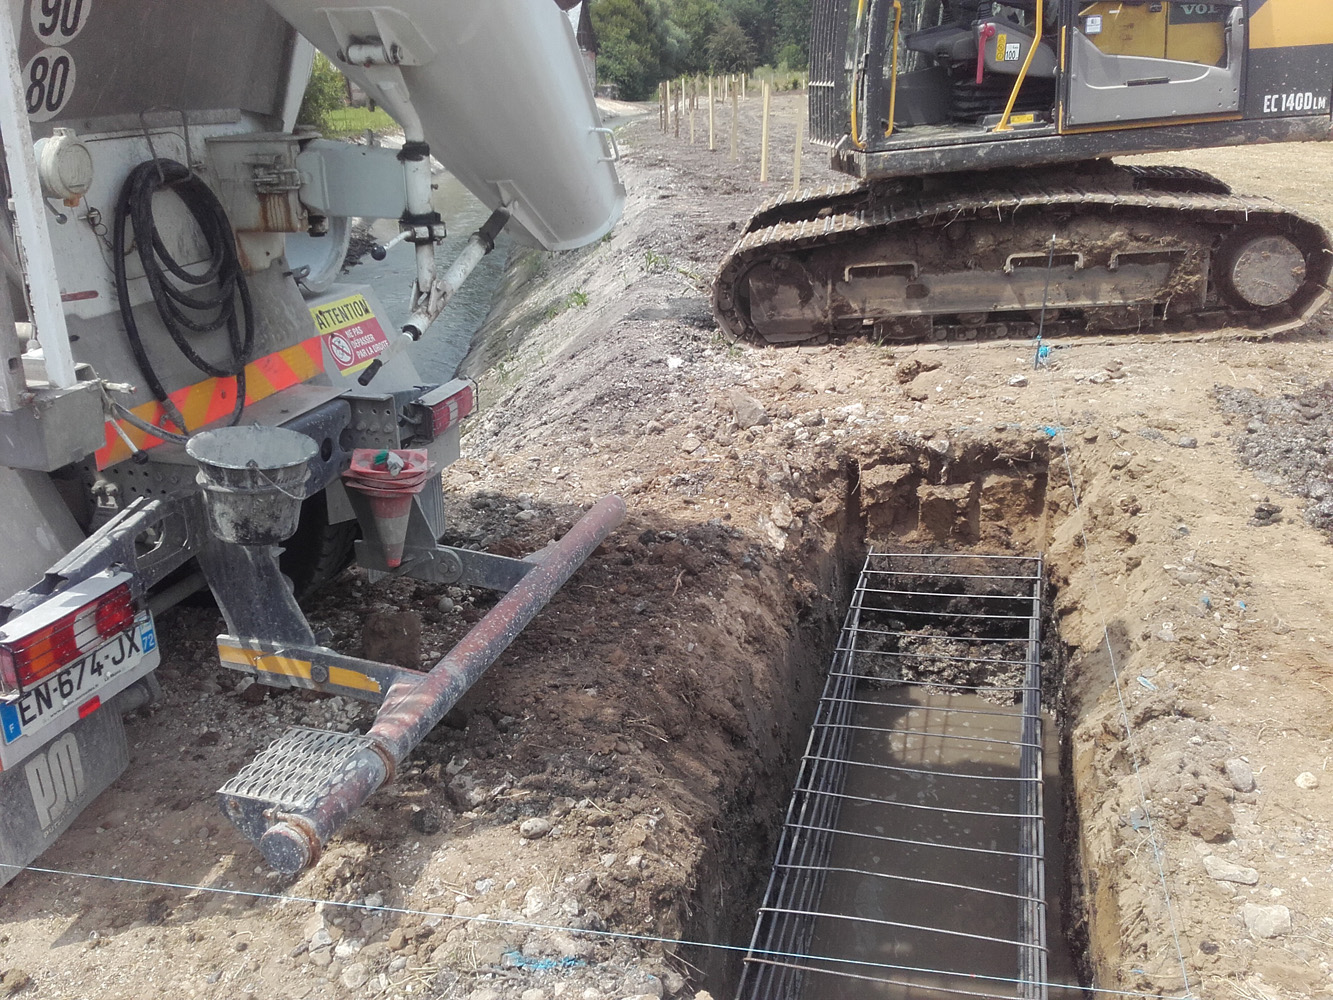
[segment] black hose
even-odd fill
[[[126,270],[126,222],[131,223],[138,255],[161,319],[176,346],[197,369],[213,378],[236,378],[236,396],[231,422],[239,422],[246,394],[245,371],[254,342],[253,305],[235,247],[234,236],[222,206],[212,191],[183,165],[171,159],[155,159],[140,164],[131,171],[122,188],[114,213],[113,244],[114,275],[120,311],[134,357],[151,391],[183,433],[190,432],[151,362],[132,312]],[[190,273],[171,255],[156,227],[152,207],[154,193],[168,188],[175,192],[190,212],[211,253],[205,271]],[[207,334],[226,327],[232,356],[229,364],[215,364],[196,352],[187,334]],[[172,282],[169,274],[187,287]]]
[[[189,440],[188,435],[174,433],[162,427],[155,426],[148,421],[140,417],[127,407],[113,402],[111,406],[121,419],[149,435],[183,444]]]

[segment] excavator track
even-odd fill
[[[838,185],[779,198],[759,210],[720,268],[714,283],[713,310],[724,332],[734,338],[779,344],[855,335],[902,343],[1053,337],[1125,335],[1196,338],[1209,329],[1265,337],[1303,325],[1329,298],[1333,240],[1321,224],[1264,198],[1238,195],[1206,172],[1174,167],[1127,167],[1098,163],[1081,170],[1035,171],[1017,179],[982,173],[886,185]]]

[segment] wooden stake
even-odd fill
[[[742,73],[740,77],[741,95],[742,99],[748,99],[747,86],[748,74]]]
[[[715,130],[715,111],[714,88],[714,78],[711,74],[708,79],[708,142],[710,151],[716,151]]]
[[[793,195],[799,195],[800,190],[803,144],[803,134],[804,120],[802,116],[798,115],[796,137],[793,162]]]
[[[684,87],[683,80],[677,83],[674,106],[674,136],[678,141],[680,137],[681,121],[681,94]]]
[[[690,144],[694,145],[696,141],[696,115],[697,93],[698,89],[697,78],[692,78],[691,85],[689,103],[689,126]]]
[[[659,81],[659,89],[658,93],[659,103],[659,131],[666,132],[665,115],[665,101],[664,92],[665,84]]]
[[[670,120],[672,95],[671,80],[666,80],[663,85],[665,89],[664,119],[663,130],[665,132],[670,130]]]
[[[771,94],[771,86],[765,81],[762,88],[763,104],[762,117],[761,142],[760,183],[767,183],[768,177]]]
[[[739,162],[738,143],[738,90],[733,87],[731,91],[731,130],[730,128],[731,158],[732,162]]]

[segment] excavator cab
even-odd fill
[[[835,147],[835,166],[862,177],[902,176],[913,172],[1070,161],[1130,152],[1327,136],[1333,77],[1333,12],[1320,0],[856,0],[817,0],[812,34],[811,135]],[[1060,138],[1007,152],[976,147],[1005,140]],[[931,150],[930,157],[885,155],[909,150]]]
[[[922,65],[897,74],[891,64],[886,85],[896,127],[950,123],[997,124],[1025,66],[1026,70],[1014,100],[1022,122],[1048,121],[1053,104],[1057,59],[1050,41],[1055,6],[1044,7],[1038,24],[1038,0],[1018,0],[1003,6],[971,0],[953,0],[941,8],[941,24],[901,33],[900,47],[908,57],[901,62]]]
[[[1051,125],[1061,111],[1069,125],[1174,117],[1235,113],[1239,108],[1241,70],[1244,62],[1243,8],[1239,0],[1216,3],[1188,3],[1183,0],[1117,0],[1080,5],[1070,22],[1068,84],[1062,108],[1056,89],[1062,31],[1059,0],[1012,0],[1006,3],[978,3],[973,0],[952,0],[940,8],[941,23],[900,33],[900,50],[908,57],[890,65],[885,85],[895,128],[946,123],[1012,128]]]

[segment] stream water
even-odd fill
[[[493,252],[483,259],[423,338],[410,349],[421,376],[434,382],[452,379],[469,349],[472,337],[485,319],[503,273],[512,239],[502,233]],[[409,298],[415,272],[414,247],[405,243],[393,247],[383,261],[376,261],[368,254],[349,270],[342,280],[369,284],[375,289],[395,329],[408,317]],[[435,176],[436,189],[431,202],[447,223],[448,236],[435,255],[441,270],[447,268],[473,234],[491,213],[451,174],[443,173]],[[398,234],[397,220],[377,220],[370,227],[375,239],[383,244]]]

